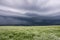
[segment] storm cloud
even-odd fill
[[[23,25],[24,23],[25,25],[29,25],[30,24],[30,25],[41,25],[44,24],[45,25],[45,24],[49,24],[50,23],[50,24],[52,23],[52,24],[55,24],[56,23],[56,24],[60,24],[60,18],[59,17],[60,17],[60,0],[0,0],[0,24],[19,24],[19,25]],[[52,22],[53,20],[55,20],[55,22]],[[22,21],[22,20],[24,20]],[[28,23],[30,23],[28,24]],[[44,23],[46,23],[44,24]],[[59,21],[59,22],[58,21]]]

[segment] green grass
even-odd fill
[[[0,40],[60,40],[60,26],[0,26]]]

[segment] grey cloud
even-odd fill
[[[21,19],[21,17],[17,17],[9,16],[1,16],[0,14],[0,25],[19,25],[17,24],[22,25],[28,25],[28,22],[30,25],[30,22],[26,21],[27,20],[22,20],[23,16]]]
[[[45,0],[0,0],[0,4],[3,5],[11,7],[19,8],[22,9],[20,8],[30,10],[37,10],[35,11],[39,10],[43,10],[40,8],[43,7],[46,3],[47,0],[43,1]]]
[[[3,24],[7,24],[20,25],[43,25],[56,24],[60,24],[60,17],[59,19],[60,15],[60,0],[0,0],[0,24],[2,25]]]
[[[44,16],[38,15],[35,13],[36,14],[32,13],[26,13],[25,15],[29,17],[17,16],[10,16],[0,15],[0,25],[47,25],[56,24],[60,24],[60,17],[59,19],[60,16],[55,17],[57,16],[53,17],[49,16]]]
[[[44,12],[54,11],[60,9],[60,7],[59,9],[60,5],[59,7],[60,3],[59,0],[54,0],[56,1],[52,0],[0,0],[0,4],[10,7],[20,9],[28,10],[32,11],[30,10],[35,11],[43,12],[46,13]]]

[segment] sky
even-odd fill
[[[60,15],[60,0],[0,0],[0,15],[7,16],[12,16],[16,17],[14,16],[25,17],[30,17],[28,18],[32,17],[27,15],[29,14],[30,16],[30,14],[35,15],[35,14],[41,16],[50,16],[48,17],[53,16],[53,17],[56,16]],[[18,23],[18,22],[17,21],[17,23]]]
[[[42,15],[47,15],[54,14],[55,16],[55,13],[60,12],[60,0],[0,0],[0,10],[6,11],[15,12],[19,13],[24,14],[28,12],[31,12],[36,13]]]

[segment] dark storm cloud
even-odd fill
[[[53,22],[49,20],[53,20],[57,21],[54,19],[56,19],[60,20],[59,16],[60,18],[59,14],[60,16],[60,0],[0,0],[0,24],[19,24],[24,25],[22,24],[28,25],[26,24],[30,25],[28,24],[33,25],[39,24],[40,26],[40,24],[43,25],[41,23],[45,22],[47,22],[48,25],[48,22]],[[2,15],[2,16],[1,17],[1,15]],[[17,18],[16,19],[16,17],[17,17]],[[46,21],[46,20],[47,20],[48,21]],[[56,23],[57,23],[58,22],[56,22]],[[46,24],[47,23],[45,23],[45,24]]]

